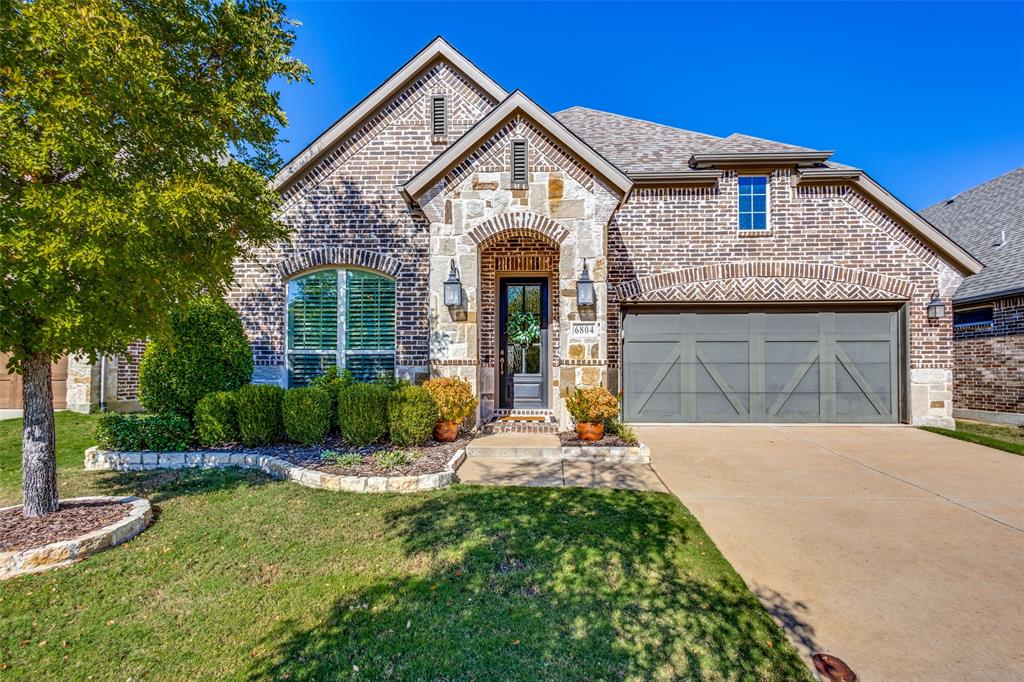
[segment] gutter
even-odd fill
[[[811,151],[760,152],[700,153],[692,155],[689,160],[689,165],[694,168],[708,168],[716,165],[735,167],[762,167],[766,165],[783,165],[794,164],[798,166],[809,166],[826,162],[833,155],[834,151]]]
[[[973,295],[960,298],[954,297],[952,301],[954,305],[959,305],[992,301],[1019,295],[1024,295],[1024,287],[1017,287],[995,292]]]
[[[709,185],[716,184],[723,175],[723,171],[717,170],[687,170],[689,171],[665,172],[644,172],[630,173],[628,177],[638,185]]]

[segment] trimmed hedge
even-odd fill
[[[269,445],[282,440],[284,433],[282,418],[282,401],[285,390],[278,386],[262,384],[249,384],[239,389],[236,395],[236,410],[240,441],[247,446]]]
[[[291,388],[285,392],[282,402],[282,413],[284,430],[289,440],[306,445],[314,445],[325,441],[331,426],[331,400],[327,391],[315,387]]]
[[[420,386],[409,385],[400,388],[391,393],[388,405],[389,430],[392,443],[399,446],[419,446],[429,440],[439,417],[437,404],[430,392]]]
[[[157,413],[173,412],[191,417],[199,400],[209,392],[234,390],[250,381],[254,364],[251,350],[239,315],[223,300],[207,296],[192,301],[182,309],[172,313],[170,322],[171,332],[167,340],[153,340],[146,348],[139,369],[139,400],[149,411]]]
[[[145,415],[145,416],[114,413],[106,413],[100,417],[96,427],[96,437],[101,447],[112,450],[127,451],[151,450],[156,451],[182,451],[189,448],[193,439],[192,425],[186,417],[173,414]]]
[[[387,437],[388,431],[388,402],[389,392],[386,387],[378,384],[370,384],[356,383],[341,389],[338,394],[338,423],[342,438],[351,445],[364,446],[377,442]]]
[[[327,369],[325,373],[316,377],[310,382],[310,386],[325,390],[328,394],[331,401],[331,429],[338,429],[338,410],[337,406],[338,394],[341,389],[354,384],[356,380],[350,371],[346,369],[339,372],[337,366],[332,366]]]
[[[237,442],[239,438],[236,408],[236,393],[229,391],[219,391],[205,395],[197,404],[194,415],[194,421],[199,442],[205,446],[210,446]]]

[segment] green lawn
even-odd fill
[[[994,448],[1019,455],[1024,455],[1024,427],[995,424],[965,420],[957,420],[955,430],[932,427],[922,427],[929,431]]]
[[[82,473],[81,456],[91,419],[63,413],[57,417],[63,494],[134,491],[154,501],[158,520],[136,540],[61,571],[0,582],[0,679],[234,679],[671,680],[811,680],[810,675],[783,635],[684,507],[672,495],[605,490],[462,487],[414,495],[359,495],[312,490],[239,470],[128,473]],[[0,422],[0,498],[17,498],[18,422]]]

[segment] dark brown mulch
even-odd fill
[[[454,453],[468,444],[470,437],[462,437],[451,443],[429,442],[423,446],[401,447],[388,444],[367,446],[358,448],[349,446],[337,439],[331,439],[325,445],[311,446],[287,445],[253,449],[260,454],[271,454],[303,467],[343,476],[404,476],[437,473],[441,472]],[[391,450],[399,450],[408,454],[411,460],[409,464],[386,469],[379,466],[375,458],[375,454]],[[353,453],[363,458],[361,464],[354,466],[342,466],[334,461],[332,455],[339,456]]]
[[[57,511],[41,517],[31,518],[22,517],[21,507],[0,511],[0,551],[18,551],[28,548],[41,547],[51,543],[73,539],[122,519],[129,513],[130,505],[105,501],[74,501],[61,502]]]
[[[560,443],[564,447],[603,446],[628,447],[635,446],[635,443],[628,443],[618,436],[611,434],[606,431],[604,437],[597,441],[584,441],[579,439],[575,431],[559,432]]]

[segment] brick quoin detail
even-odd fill
[[[652,295],[667,290],[677,290],[686,285],[716,281],[716,285],[703,289],[710,292],[721,291],[724,300],[732,300],[732,296],[723,295],[729,287],[737,289],[737,283],[722,280],[742,280],[741,290],[746,286],[750,292],[750,300],[798,300],[809,295],[812,300],[842,300],[843,296],[838,294],[840,287],[855,298],[882,299],[889,298],[908,299],[914,291],[913,283],[870,272],[815,263],[769,262],[727,263],[677,270],[637,279],[617,286],[616,291],[621,301],[670,300],[673,295],[679,300],[694,300],[691,295],[699,287],[687,287],[687,291],[669,291],[667,296]],[[816,285],[806,280],[824,280],[830,284]],[[854,285],[854,288],[829,286],[834,284]]]
[[[285,260],[278,264],[278,272],[283,278],[287,278],[299,272],[314,268],[332,265],[361,267],[377,271],[393,277],[398,277],[402,269],[402,263],[398,260],[379,253],[361,249],[341,248],[324,248],[304,252]]]

